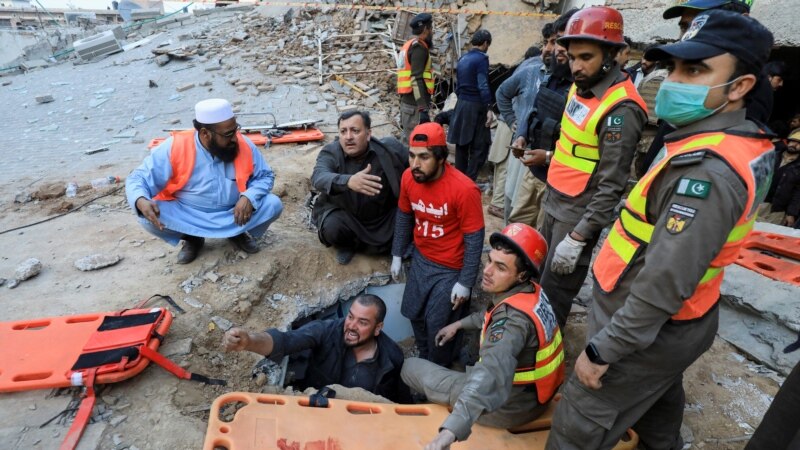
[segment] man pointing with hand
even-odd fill
[[[312,212],[312,221],[317,226],[319,239],[324,245],[336,247],[336,261],[341,264],[348,264],[356,252],[375,253],[387,253],[391,246],[394,229],[394,220],[399,192],[400,177],[407,164],[407,152],[400,142],[393,138],[378,140],[371,137],[371,119],[366,111],[349,111],[341,115],[338,121],[339,139],[325,146],[319,153],[311,179],[312,185],[320,194],[315,203]]]

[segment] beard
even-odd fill
[[[601,69],[596,72],[596,73],[581,80],[575,79],[574,81],[576,85],[579,89],[584,91],[592,87],[605,77],[607,72],[606,72]],[[611,70],[615,67],[614,65]]]
[[[208,150],[212,155],[218,158],[225,163],[229,163],[235,160],[238,155],[238,143],[234,141],[227,146],[220,146],[213,140],[210,141]]]
[[[560,79],[571,79],[572,74],[569,66],[569,62],[559,63],[555,57],[551,60],[550,68],[551,76]]]

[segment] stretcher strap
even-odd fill
[[[102,323],[97,330],[99,332],[146,325],[155,323],[163,313],[160,311],[151,312],[140,314],[135,314],[116,316],[105,316]]]
[[[139,347],[134,346],[126,347],[81,354],[71,369],[74,371],[90,368],[95,369],[108,364],[115,364],[130,361],[136,361],[139,356]],[[124,369],[124,363],[120,366],[120,371]]]
[[[72,424],[61,445],[59,450],[74,450],[77,446],[88,422],[91,416],[94,404],[96,399],[94,389],[94,382],[97,368],[88,370],[85,377],[85,393]]]
[[[153,350],[147,346],[142,346],[140,349],[140,354],[144,357],[149,359],[176,376],[182,379],[197,381],[212,385],[219,385],[224,386],[228,384],[225,380],[209,378],[202,375],[192,373],[184,369],[154,350]]]

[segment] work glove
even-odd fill
[[[457,309],[462,303],[469,299],[470,293],[470,289],[464,286],[457,282],[453,287],[451,293],[451,302],[454,306],[453,305],[453,310]]]
[[[578,259],[586,243],[572,239],[568,233],[561,242],[557,246],[553,255],[553,259],[551,265],[551,269],[555,274],[566,275],[574,272]]]
[[[399,256],[393,256],[392,260],[391,269],[390,268],[392,279],[396,282],[400,282],[403,270],[402,269],[402,258]]]
[[[431,121],[428,110],[426,109],[424,110],[420,110],[419,113],[419,124],[427,123]]]

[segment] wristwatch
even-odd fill
[[[585,351],[589,360],[594,364],[599,365],[608,365],[608,363],[603,360],[599,354],[594,344],[590,343],[586,348]]]

